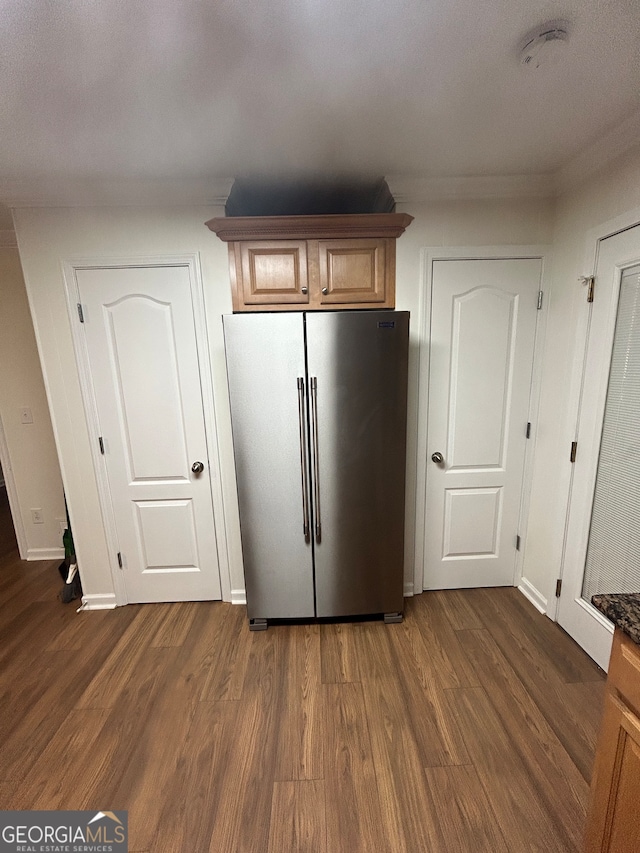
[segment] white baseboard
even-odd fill
[[[547,610],[547,600],[526,578],[522,578],[518,587],[519,591],[528,599],[539,612],[545,614]]]
[[[82,600],[82,610],[107,610],[116,608],[116,597],[114,592],[110,594],[95,594],[83,595]]]
[[[27,548],[26,561],[62,560],[65,556],[64,548],[60,547],[55,548]]]
[[[413,581],[408,581],[404,583],[404,597],[412,597],[414,594],[414,585]]]

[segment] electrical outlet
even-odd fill
[[[24,407],[20,409],[20,419],[22,424],[33,424],[33,417],[31,409],[28,407]]]
[[[35,509],[31,509],[32,523],[36,524],[40,524],[44,523],[43,513],[41,508],[37,508]]]

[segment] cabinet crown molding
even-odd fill
[[[228,242],[248,240],[299,239],[319,239],[353,237],[398,238],[413,220],[413,217],[405,213],[383,214],[352,214],[307,216],[303,215],[262,217],[215,217],[204,224],[223,241]]]

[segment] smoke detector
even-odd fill
[[[531,31],[523,41],[520,50],[520,62],[522,66],[533,69],[551,64],[562,52],[564,43],[568,40],[568,26],[566,21],[550,21]]]

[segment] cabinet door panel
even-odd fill
[[[240,244],[241,268],[241,288],[244,304],[249,305],[307,304],[309,300],[307,275],[307,256],[306,241],[266,241],[244,242]]]
[[[605,709],[592,786],[592,797],[584,849],[590,853],[636,853],[640,848],[640,823],[637,819],[638,803],[640,799],[640,720],[621,702],[609,691],[605,700]]]
[[[386,286],[387,256],[389,252],[388,240],[383,239],[341,239],[337,240],[320,240],[318,244],[319,252],[319,274],[321,293],[320,300],[323,305],[357,303],[385,303],[387,299]]]
[[[619,689],[625,700],[626,705],[640,713],[640,654],[638,646],[620,630],[615,632],[608,672],[609,682]]]

